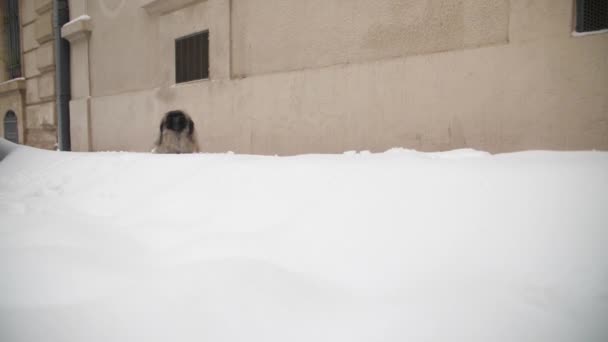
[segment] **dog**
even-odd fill
[[[196,137],[195,126],[193,121],[188,114],[180,110],[174,110],[166,113],[160,123],[160,132],[154,146],[153,153],[168,154],[195,153],[200,151]]]

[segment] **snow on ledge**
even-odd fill
[[[604,33],[608,33],[608,29],[603,29],[601,30],[585,32],[580,32],[574,31],[572,32],[572,36],[577,37],[581,37],[591,35],[601,34]]]
[[[82,15],[63,25],[61,30],[61,34],[63,38],[68,40],[71,43],[75,43],[84,39],[88,37],[92,30],[91,25],[91,18],[87,15]]]
[[[87,21],[91,20],[91,18],[90,16],[85,14],[73,19],[62,26],[63,27],[69,26],[82,21]]]
[[[0,94],[5,94],[5,93],[23,89],[25,89],[25,78],[21,77],[17,78],[16,78],[5,81],[0,83]]]
[[[163,0],[140,0],[141,4],[139,5],[143,8],[151,15],[162,15],[185,8],[187,7],[208,0],[169,0],[171,1]]]
[[[17,77],[19,78],[14,78],[6,81],[0,82],[0,85],[4,85],[9,84],[14,82],[25,81],[25,78],[23,77]]]

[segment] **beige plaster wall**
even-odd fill
[[[169,87],[175,83],[174,46],[175,39],[198,31],[211,30],[210,49],[213,62],[210,66],[210,74],[213,79],[228,78],[230,73],[229,57],[230,47],[229,1],[221,0],[214,0],[198,2],[190,6],[162,15],[150,15],[141,5],[139,1],[108,0],[104,1],[87,1],[86,12],[91,17],[93,29],[89,42],[91,89],[92,96],[105,96],[159,87]]]
[[[324,66],[342,63],[352,63],[385,58],[466,48],[508,42],[509,0],[373,0],[306,0],[234,0],[233,5],[233,24],[234,72],[236,76],[246,76],[264,73]]]
[[[572,38],[572,0],[451,1],[362,1],[207,0],[166,14],[152,15],[134,1],[106,0],[105,4],[117,4],[113,15],[99,5],[103,0],[86,2],[93,24],[90,40],[91,89],[90,108],[90,149],[150,151],[162,112],[176,108],[186,109],[195,119],[203,150],[269,154],[288,154],[358,150],[381,151],[395,146],[430,151],[467,147],[497,152],[531,149],[608,149],[608,34]],[[173,40],[180,35],[210,28],[211,79],[174,86]],[[262,33],[275,30],[265,38]]]
[[[101,96],[160,86],[161,74],[161,62],[159,54],[159,22],[158,17],[150,17],[145,10],[141,8],[138,1],[87,1],[87,13],[91,18],[94,29],[89,41],[91,90],[93,96]]]

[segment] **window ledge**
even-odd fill
[[[145,9],[150,15],[161,15],[169,13],[200,2],[206,1],[208,0],[141,0],[141,7]]]
[[[205,79],[200,79],[183,82],[171,84],[170,88],[177,88],[194,85],[198,84],[202,84],[207,83],[213,81],[209,78],[203,78]]]
[[[608,29],[601,29],[603,30],[590,31],[582,32],[578,32],[576,31],[572,32],[572,36],[575,37],[579,37],[591,35],[606,33],[608,33]]]
[[[62,27],[61,32],[62,37],[73,43],[89,36],[92,30],[91,27],[91,19],[88,15],[83,15],[67,23]]]
[[[23,90],[25,89],[25,79],[23,78],[16,78],[0,83],[0,94],[3,94],[16,91]]]

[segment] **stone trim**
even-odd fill
[[[41,15],[39,15],[35,22],[35,36],[38,43],[42,44],[53,39],[52,12],[46,12]]]
[[[38,69],[41,73],[44,73],[55,69],[55,65],[54,46],[52,41],[51,41],[39,46],[36,51],[36,65]]]
[[[90,35],[92,31],[92,27],[90,17],[86,16],[82,16],[66,24],[62,27],[61,32],[63,38],[68,40],[72,44],[86,38]]]
[[[53,101],[55,98],[55,71],[51,71],[42,74],[37,80],[39,100],[43,101]]]
[[[0,95],[7,93],[16,91],[25,90],[25,78],[17,78],[11,80],[0,83]]]
[[[166,14],[200,2],[206,1],[208,0],[141,0],[141,7],[145,9],[149,14],[154,16]]]
[[[22,54],[36,49],[40,46],[36,39],[35,26],[35,21],[32,21],[29,23],[21,26],[22,42]]]
[[[46,12],[52,9],[52,0],[36,0],[35,5],[35,10],[37,14],[41,15]]]

